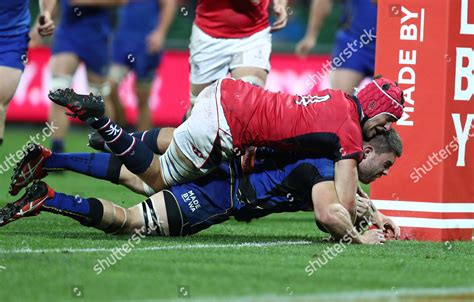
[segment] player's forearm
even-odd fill
[[[306,36],[314,38],[318,36],[325,18],[329,15],[332,9],[333,4],[332,0],[313,0],[311,4],[310,9],[309,17],[307,27]]]
[[[167,34],[172,23],[175,17],[176,12],[177,4],[176,0],[158,0],[160,5],[160,21],[156,30],[161,32],[164,36],[165,35]]]
[[[57,0],[39,0],[40,15],[42,15],[46,12],[48,12],[51,16],[53,13],[54,9],[56,5]]]
[[[362,243],[362,238],[354,228],[350,214],[338,200],[334,182],[330,181],[321,182],[313,186],[311,194],[314,212],[316,221],[320,223],[331,235],[337,239],[342,239],[347,242]]]
[[[349,213],[352,221],[355,221],[356,215],[356,201],[355,199],[358,186],[357,161],[350,159],[344,159],[346,160],[341,160],[335,163],[335,186],[337,195],[339,202]]]
[[[70,4],[72,5],[85,6],[117,6],[126,4],[129,1],[125,0],[70,0]]]
[[[352,221],[351,217],[346,209],[342,205],[335,203],[328,206],[325,213],[319,214],[316,218],[320,224],[324,226],[327,231],[337,240],[342,240],[345,242],[361,244],[363,240],[361,236],[354,227]]]

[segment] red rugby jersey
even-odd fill
[[[239,80],[229,79],[222,79],[220,91],[222,106],[232,134],[234,147],[243,150],[250,146],[265,146],[280,150],[293,151],[304,156],[317,157],[327,157],[337,161],[343,159],[352,158],[359,161],[363,159],[362,145],[363,147],[362,130],[360,124],[362,112],[357,101],[341,91],[328,89],[321,91],[314,95],[302,96],[271,92]]]
[[[264,29],[269,26],[269,14],[268,12],[269,0],[199,0],[197,5],[196,14],[194,22],[205,33],[215,38],[242,38],[250,36]]]

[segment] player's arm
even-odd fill
[[[347,210],[350,215],[352,221],[354,221],[356,216],[356,201],[355,199],[358,186],[357,161],[353,159],[344,159],[335,163],[335,185],[338,199],[341,205]]]
[[[332,9],[333,4],[333,0],[312,0],[310,8],[309,16],[306,33],[302,40],[299,41],[296,47],[296,53],[301,56],[306,56],[315,45],[323,23],[325,19],[330,13]]]
[[[160,21],[156,28],[148,35],[147,40],[147,47],[149,53],[157,53],[163,48],[166,36],[173,21],[174,20],[177,6],[176,0],[158,0],[160,8]]]
[[[361,196],[357,196],[357,212],[358,217],[363,216],[372,222],[377,227],[385,232],[389,233],[390,230],[392,234],[392,238],[397,239],[400,237],[400,227],[390,218],[384,215],[380,212],[369,198],[365,198]]]
[[[324,181],[314,185],[312,189],[312,199],[315,216],[315,218],[335,239],[344,241],[345,242],[361,244],[376,244],[383,243],[385,239],[381,230],[369,230],[362,235],[357,232],[353,225],[349,212],[339,203],[334,182],[330,181]]]
[[[272,32],[283,29],[286,25],[288,20],[287,5],[288,0],[273,0],[273,11],[277,18],[271,27],[271,32]]]
[[[129,0],[69,0],[69,3],[74,6],[74,5],[81,6],[117,6],[126,4]]]
[[[38,23],[37,27],[38,33],[42,36],[49,36],[53,34],[55,27],[54,23],[52,19],[52,15],[56,5],[57,0],[39,0],[40,16],[38,19]]]

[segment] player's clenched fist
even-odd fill
[[[49,36],[53,34],[55,27],[54,22],[51,17],[50,12],[46,11],[39,17],[38,22],[38,27],[37,25],[38,33],[42,36]]]
[[[373,229],[365,232],[361,237],[362,244],[383,244],[386,240],[383,231],[379,229]]]

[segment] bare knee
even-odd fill
[[[169,191],[163,191],[155,194],[139,204],[127,209],[129,216],[127,223],[124,228],[124,232],[129,233],[136,233],[144,235],[167,236],[181,236],[186,235],[184,231],[186,222],[182,214],[174,195]]]
[[[15,93],[19,83],[21,76],[21,70],[4,66],[0,66],[0,78],[2,79],[0,83],[0,103],[2,111],[6,111],[7,106],[13,97]]]

